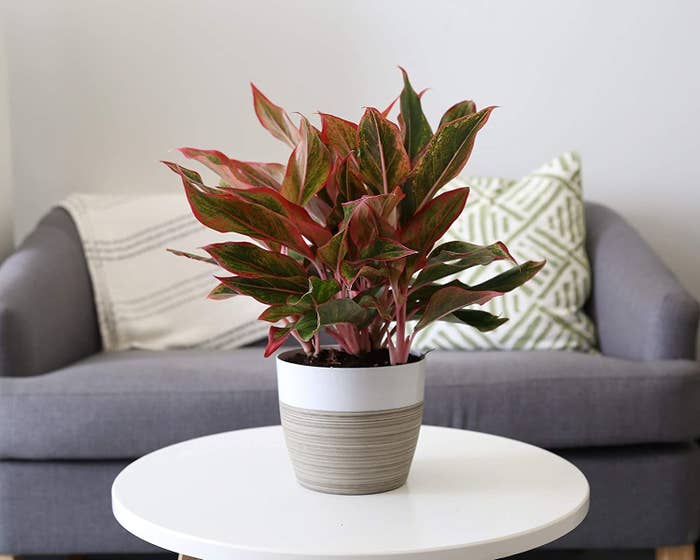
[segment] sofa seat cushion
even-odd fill
[[[136,457],[163,446],[204,434],[279,423],[274,360],[263,358],[258,347],[228,351],[128,351],[96,355],[64,369],[34,377],[0,379],[0,459],[115,459]],[[635,362],[571,352],[434,352],[428,355],[428,380],[424,423],[478,430],[516,438],[549,448],[562,448],[688,441],[700,435],[700,373],[696,361]]]

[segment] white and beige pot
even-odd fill
[[[286,361],[285,357],[297,352],[291,351],[277,356],[277,372],[281,419],[289,454],[298,481],[303,486],[316,491],[337,494],[369,494],[387,491],[403,486],[407,478],[417,442],[422,419],[425,379],[425,359],[398,366],[358,368],[336,368],[301,365]]]

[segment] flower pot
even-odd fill
[[[284,359],[297,351],[290,351],[277,356],[277,372],[281,419],[289,454],[298,482],[306,488],[325,493],[354,495],[384,492],[403,486],[407,478],[417,442],[422,419],[425,377],[425,359],[398,366],[338,368],[299,365]]]

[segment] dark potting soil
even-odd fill
[[[303,351],[289,352],[283,354],[280,358],[288,362],[301,365],[320,367],[361,368],[364,367],[383,367],[391,365],[390,361],[389,352],[385,349],[377,350],[357,356],[345,352],[334,348],[325,348],[316,356],[307,356]],[[408,362],[411,363],[421,360],[421,356],[410,355]]]

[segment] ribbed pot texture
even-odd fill
[[[319,492],[354,495],[384,492],[400,487],[406,482],[419,435],[423,412],[424,360],[399,366],[367,368],[325,368],[299,365],[284,361],[284,353],[277,360],[281,419],[289,455],[298,481],[302,486]]]

